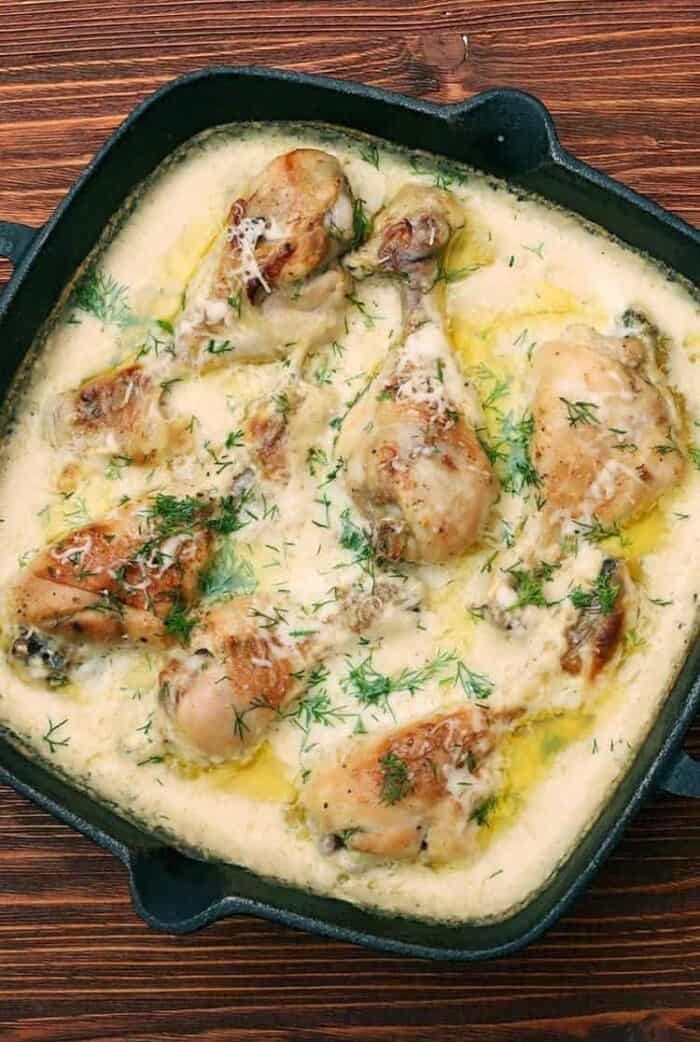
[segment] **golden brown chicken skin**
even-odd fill
[[[337,159],[320,149],[295,149],[277,157],[266,166],[260,175],[255,189],[247,199],[238,199],[231,208],[228,221],[230,247],[223,253],[216,281],[216,295],[224,299],[242,288],[251,301],[262,292],[269,293],[275,288],[299,282],[329,263],[350,245],[353,235],[353,201],[348,183]]]
[[[340,848],[385,859],[416,859],[420,854],[433,861],[446,861],[465,853],[471,838],[475,810],[490,790],[491,768],[489,760],[494,748],[499,728],[487,711],[472,704],[435,714],[378,736],[351,740],[329,761],[318,764],[300,798],[310,824],[321,838],[322,848],[328,853]]]
[[[245,756],[258,745],[272,724],[303,686],[303,671],[314,655],[309,641],[299,641],[290,636],[283,620],[261,599],[241,598],[206,612],[192,632],[188,654],[176,657],[162,670],[159,680],[164,733],[171,747],[184,758],[214,761],[234,760]]]
[[[17,623],[74,641],[109,643],[127,640],[158,643],[171,640],[167,621],[174,610],[185,611],[197,594],[199,574],[209,554],[212,537],[210,530],[204,526],[185,526],[161,537],[152,513],[153,504],[150,500],[131,505],[119,513],[76,529],[49,546],[34,559],[13,591],[14,616]]]
[[[172,421],[167,414],[163,389],[153,376],[137,363],[96,376],[82,384],[79,388],[62,393],[49,402],[45,414],[48,437],[54,446],[80,451],[100,452],[123,456],[131,462],[142,463],[177,447],[184,435],[183,424]]]
[[[591,682],[612,661],[621,644],[626,622],[635,601],[635,589],[625,563],[614,558],[606,558],[602,564],[593,591],[583,594],[578,615],[566,631],[566,647],[561,659],[561,666],[564,671],[575,676],[580,675]]]
[[[238,363],[265,363],[330,342],[340,333],[352,280],[334,261],[353,241],[354,201],[342,169],[335,157],[318,149],[298,149],[276,157],[263,169],[251,194],[234,202],[223,232],[189,285],[185,309],[177,323],[175,342],[177,357],[202,370]]]
[[[644,512],[667,489],[680,479],[686,462],[680,443],[680,423],[675,404],[661,373],[656,368],[647,346],[639,337],[602,337],[586,326],[571,327],[560,339],[543,344],[536,355],[535,368],[537,387],[533,403],[534,433],[532,448],[533,461],[542,481],[542,496],[546,499],[545,512],[552,526],[559,527],[569,519],[612,525]]]

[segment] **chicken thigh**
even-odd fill
[[[596,521],[609,526],[641,514],[657,500],[661,493],[680,479],[686,462],[680,443],[680,420],[675,402],[644,341],[636,336],[604,337],[585,326],[570,327],[560,339],[541,345],[535,360],[536,391],[533,403],[534,427],[532,458],[541,478],[546,518],[555,530],[573,519],[586,525]]]

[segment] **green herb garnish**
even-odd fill
[[[405,761],[391,752],[386,752],[379,762],[383,775],[380,794],[381,802],[390,805],[397,803],[403,799],[411,792],[413,785],[408,767]]]
[[[119,282],[112,276],[96,267],[92,267],[87,270],[74,289],[71,299],[72,306],[93,315],[104,323],[125,326],[133,320],[133,314],[127,300],[127,287]]]

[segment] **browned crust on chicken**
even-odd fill
[[[286,412],[279,411],[272,402],[257,403],[247,418],[246,426],[247,441],[254,459],[264,477],[270,480],[283,480],[289,477],[288,440],[288,417]]]
[[[149,533],[140,513],[145,507],[136,505],[120,517],[99,521],[75,530],[47,547],[32,563],[27,573],[14,590],[15,614],[18,622],[70,637],[106,643],[124,637],[144,641],[167,639],[163,621],[175,605],[189,606],[197,592],[199,575],[210,551],[212,536],[208,529],[201,529],[176,539],[169,549],[166,539],[148,548]]]
[[[260,234],[253,248],[259,275],[249,277],[244,288],[251,302],[263,287],[271,289],[298,281],[332,260],[338,254],[339,242],[328,222],[328,215],[342,192],[351,194],[344,174],[336,158],[318,149],[296,149],[275,158],[262,172],[255,190],[248,199],[238,199],[231,208],[228,222],[231,245],[224,251],[217,278],[217,295],[226,297],[235,287],[236,273],[242,268],[242,238],[240,233],[244,222],[259,222]],[[284,231],[281,236],[264,237],[266,223],[279,226]]]
[[[154,390],[154,385],[150,376],[138,365],[132,365],[113,374],[104,374],[91,379],[81,386],[75,394],[74,422],[77,427],[90,431],[101,430],[105,425],[118,430],[128,430],[138,422],[141,396],[151,394]]]
[[[488,711],[472,706],[467,706],[417,721],[378,737],[351,740],[344,748],[339,759],[318,766],[301,798],[310,821],[322,837],[335,837],[336,844],[361,853],[392,859],[415,858],[422,852],[438,860],[450,859],[462,852],[468,840],[469,810],[448,790],[448,771],[466,768],[474,779],[478,777],[495,743],[496,729]]]
[[[632,592],[632,582],[624,562],[609,557],[602,563],[600,575],[617,587],[617,596],[612,610],[606,614],[596,610],[582,609],[576,620],[566,631],[567,648],[561,658],[561,668],[571,675],[581,675],[592,681],[611,661],[620,647]]]
[[[255,601],[246,598],[210,611],[200,622],[191,635],[191,655],[171,661],[160,673],[161,702],[169,723],[170,741],[188,756],[193,755],[214,760],[234,759],[246,754],[258,744],[280,711],[299,692],[300,684],[297,674],[304,664],[304,645],[294,646],[285,642],[270,628],[262,629],[254,617]]]

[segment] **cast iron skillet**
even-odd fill
[[[314,120],[343,125],[470,164],[540,194],[588,218],[692,280],[700,273],[700,235],[680,219],[575,159],[560,146],[549,113],[536,98],[512,89],[491,90],[456,105],[441,106],[337,80],[255,68],[212,68],[175,80],[138,106],[97,155],[42,230],[0,221],[0,254],[12,260],[16,269],[0,303],[0,387],[6,392],[15,371],[59,295],[128,193],[177,146],[205,128],[241,120]],[[502,955],[523,947],[552,925],[594,874],[645,797],[658,789],[700,798],[700,765],[680,750],[682,739],[700,703],[700,640],[689,655],[649,735],[628,772],[590,830],[541,892],[523,909],[502,922],[445,926],[383,915],[268,881],[246,870],[184,856],[124,820],[0,740],[0,779],[113,852],[127,867],[135,907],[150,925],[173,932],[188,932],[229,914],[252,914],[391,952],[439,959],[472,960]]]

